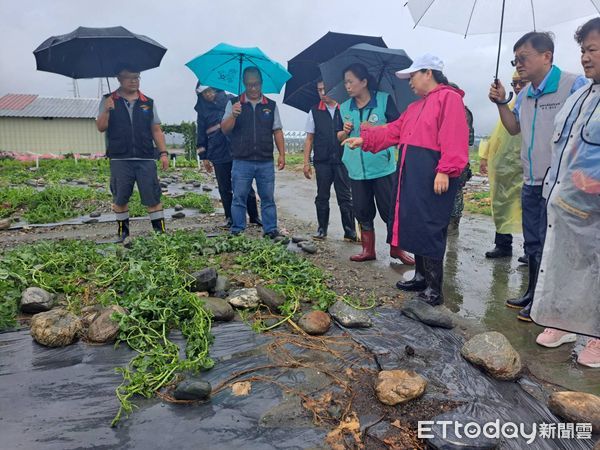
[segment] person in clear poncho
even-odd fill
[[[548,226],[531,315],[536,323],[548,327],[535,340],[540,345],[553,348],[577,339],[576,333],[591,336],[585,347],[578,355],[577,362],[588,367],[600,368],[600,292],[600,18],[594,18],[577,30],[575,37],[582,50],[581,62],[586,76],[593,82],[576,91],[569,99],[556,117],[553,141],[553,158],[550,170],[544,182],[544,196],[547,200]]]
[[[511,136],[499,120],[489,139],[481,142],[479,146],[480,170],[482,174],[487,174],[489,179],[492,214],[496,230],[493,249],[485,253],[486,258],[499,258],[512,256],[513,233],[522,233],[521,206],[522,170],[520,158],[521,142],[521,135]],[[527,85],[528,80],[523,79],[515,71],[511,84],[516,95]]]

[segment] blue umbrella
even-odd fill
[[[263,80],[262,93],[279,93],[286,82],[291,78],[291,74],[280,64],[272,60],[257,47],[237,47],[224,43],[220,43],[209,51],[189,61],[186,65],[195,74],[202,84],[240,95],[242,91],[242,75],[244,68],[254,66],[261,71]]]

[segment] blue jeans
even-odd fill
[[[246,217],[247,199],[253,180],[256,180],[256,184],[261,203],[261,214],[264,233],[270,233],[277,230],[277,213],[274,198],[275,176],[273,161],[258,161],[234,160],[232,170],[233,201],[232,202],[231,213],[232,223],[231,232],[236,234],[245,230],[246,226]]]
[[[541,256],[546,234],[547,221],[545,200],[542,196],[542,186],[523,185],[521,196],[522,206],[522,218],[525,254],[529,256],[534,256],[539,260]]]

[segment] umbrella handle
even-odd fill
[[[501,105],[508,104],[512,99],[514,94],[512,93],[514,92],[509,92],[509,94],[508,98],[503,101],[499,101],[493,100],[494,103]],[[494,82],[496,87],[498,86],[498,78],[496,77]]]
[[[497,104],[501,104],[502,105],[507,104],[512,100],[513,96],[513,92],[510,92],[508,98],[503,101],[493,101]]]

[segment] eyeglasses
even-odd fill
[[[514,81],[510,83],[512,87],[517,87],[517,86],[521,87],[525,87],[528,83],[529,82],[524,80],[520,80],[518,81]]]
[[[528,58],[526,57],[528,56],[515,56],[515,59],[511,61],[511,65],[514,67],[516,67],[519,63],[524,65]]]
[[[261,88],[262,84],[262,82],[259,82],[255,83],[244,83],[246,89],[249,90],[257,90]]]

